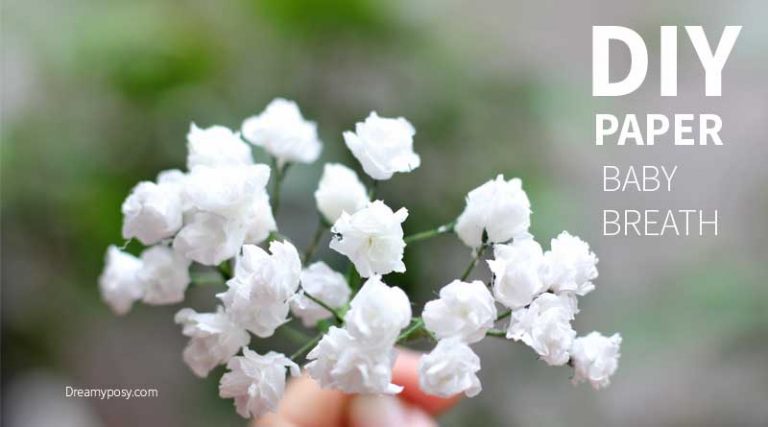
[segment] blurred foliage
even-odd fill
[[[345,36],[350,36],[366,38],[374,42],[379,42],[385,37],[393,32],[395,24],[386,3],[369,0],[250,0],[254,10],[273,24],[286,35],[315,41],[319,38],[326,39],[333,39]]]

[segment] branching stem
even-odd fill
[[[322,219],[319,222],[313,237],[310,243],[306,249],[303,256],[303,263],[306,265],[310,261],[316,250],[320,241],[324,234],[327,229],[327,227]]]
[[[332,313],[335,319],[340,322],[340,323],[344,321],[343,316],[335,309],[329,306],[329,305],[313,296],[309,293],[304,290],[304,295],[312,301],[319,305],[323,308]]]
[[[465,281],[469,276],[479,261],[482,257],[485,251],[489,246],[487,243],[483,243],[476,253],[472,259],[470,263],[462,275],[460,280]]]
[[[421,232],[405,237],[404,241],[408,244],[422,240],[424,240],[443,234],[447,233],[452,232],[454,228],[455,222],[450,222],[450,223],[442,225],[434,229]]]
[[[295,361],[301,357],[302,357],[307,353],[321,340],[324,335],[321,333],[305,343],[305,344],[293,353],[290,357],[291,360]]]
[[[288,163],[281,165],[277,158],[273,157],[272,160],[272,170],[274,171],[273,188],[271,198],[273,215],[276,215],[279,209],[280,203],[280,199],[281,185],[284,178],[287,172],[290,163]]]

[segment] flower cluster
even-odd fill
[[[402,227],[409,214],[407,208],[394,209],[374,195],[374,185],[366,186],[354,170],[338,163],[326,163],[314,194],[320,227],[302,254],[279,230],[276,222],[280,185],[290,164],[315,162],[323,149],[315,123],[304,119],[295,102],[276,98],[261,114],[244,120],[240,133],[218,125],[203,129],[192,124],[187,137],[187,171],[169,170],[133,188],[122,206],[124,239],[141,241],[146,247],[138,257],[116,246],[109,246],[99,285],[103,298],[116,314],[124,315],[138,299],[148,304],[175,304],[183,301],[188,286],[221,285],[214,311],[179,310],[174,318],[189,341],[181,356],[197,376],[205,377],[220,364],[228,369],[220,379],[219,396],[233,399],[239,415],[257,418],[275,409],[286,385],[286,375],[300,375],[299,361],[305,360],[304,370],[322,386],[350,393],[398,394],[403,388],[391,382],[398,345],[421,338],[437,343],[419,362],[419,382],[423,392],[444,397],[462,393],[472,398],[482,390],[480,379],[481,360],[472,347],[488,336],[524,342],[548,365],[570,365],[574,368],[573,383],[588,381],[595,389],[607,386],[618,364],[621,335],[606,337],[596,332],[578,338],[571,324],[578,311],[578,299],[594,290],[597,259],[587,243],[565,231],[554,239],[546,253],[530,233],[531,204],[519,178],[507,180],[501,175],[467,193],[465,210],[447,225],[406,237]],[[472,252],[468,269],[440,289],[437,299],[427,302],[420,317],[413,317],[410,299],[401,288],[385,283],[385,274],[405,271],[404,252],[408,244],[453,231]],[[390,180],[396,173],[409,173],[420,166],[421,158],[413,149],[415,129],[406,118],[384,118],[373,112],[342,138],[371,181]],[[259,354],[247,348],[252,338],[267,339],[283,328],[301,336],[292,324],[294,320],[318,332],[290,356],[275,352]],[[346,276],[313,256],[324,236],[330,236],[328,247],[348,259]],[[493,277],[486,281],[469,279],[474,267],[485,258]],[[251,144],[262,148],[274,159],[271,166],[253,161]]]

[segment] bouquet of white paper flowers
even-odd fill
[[[220,126],[202,129],[193,124],[187,137],[187,172],[176,170],[162,171],[155,182],[139,182],[122,205],[124,239],[136,239],[149,247],[137,257],[111,245],[99,283],[103,298],[116,314],[126,314],[137,299],[151,305],[180,303],[190,283],[217,281],[226,286],[217,296],[221,303],[215,312],[199,313],[185,307],[174,316],[189,341],[182,358],[195,374],[204,378],[214,367],[226,363],[228,370],[220,379],[219,396],[234,399],[238,414],[256,418],[276,408],[288,376],[300,374],[299,360],[306,359],[304,370],[321,385],[348,393],[398,394],[403,388],[390,382],[397,346],[418,338],[437,342],[433,350],[420,358],[419,383],[424,392],[442,397],[463,393],[471,397],[480,393],[480,360],[470,346],[489,336],[525,342],[549,365],[570,365],[574,368],[573,382],[589,381],[595,389],[607,386],[617,367],[621,336],[606,337],[596,332],[577,338],[571,322],[578,311],[577,298],[593,291],[597,259],[584,241],[563,231],[545,252],[529,233],[531,205],[519,179],[506,180],[500,175],[468,193],[464,210],[453,223],[405,237],[401,225],[409,215],[405,208],[394,210],[374,196],[375,183],[418,168],[422,159],[413,150],[414,127],[404,118],[383,118],[373,112],[342,138],[373,183],[367,189],[353,170],[341,164],[326,164],[314,196],[321,219],[317,231],[302,256],[288,239],[280,234],[274,217],[279,207],[280,183],[292,163],[314,163],[322,150],[315,123],[305,120],[294,102],[276,98],[261,114],[244,120],[241,134]],[[414,317],[408,296],[400,288],[386,284],[383,275],[407,270],[402,257],[407,244],[452,231],[471,249],[471,262],[461,276],[439,290],[439,298],[425,304],[421,317]],[[266,339],[292,320],[288,313],[319,333],[289,356],[274,352],[261,355],[247,348],[252,335]],[[330,248],[347,257],[350,263],[345,276],[312,256],[327,230],[331,232]],[[488,253],[491,280],[467,281],[473,268]],[[247,141],[264,149],[273,158],[273,165],[255,164]],[[272,192],[266,190],[271,178]]]

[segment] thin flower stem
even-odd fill
[[[305,264],[309,262],[317,249],[318,245],[324,234],[327,229],[323,220],[321,219],[318,223],[315,233],[309,245],[306,249],[303,256],[303,263]]]
[[[465,281],[469,276],[483,255],[488,246],[487,244],[483,243],[483,245],[479,248],[477,252],[468,266],[461,277],[460,281]]]
[[[379,181],[373,178],[369,188],[368,195],[369,199],[374,200],[378,187]]]
[[[313,296],[304,290],[304,295],[312,301],[319,305],[323,308],[332,313],[335,319],[340,322],[340,323],[344,321],[343,317],[338,311],[331,307],[329,305]]]
[[[273,215],[276,215],[280,205],[280,197],[281,185],[290,164],[280,165],[276,157],[272,157],[272,168],[274,172],[273,187],[271,198]]]
[[[412,334],[413,334],[424,327],[424,322],[422,318],[416,318],[406,329],[402,331],[397,340],[398,343],[400,343],[408,340]]]
[[[510,316],[512,312],[511,310],[506,310],[506,311],[498,315],[496,321],[499,321],[504,319]]]
[[[438,227],[436,229],[428,230],[404,237],[404,241],[408,244],[422,240],[428,239],[439,235],[451,232],[454,228],[455,222],[450,222],[452,223],[445,224]]]
[[[287,338],[291,341],[297,344],[305,343],[306,341],[310,339],[310,336],[290,325],[282,325],[277,331]]]
[[[295,361],[299,358],[304,356],[307,353],[321,340],[324,335],[321,333],[316,336],[306,343],[290,356],[291,360]]]
[[[499,337],[507,339],[506,338],[506,332],[502,330],[493,328],[495,329],[490,329],[486,332],[486,336],[495,337]]]

